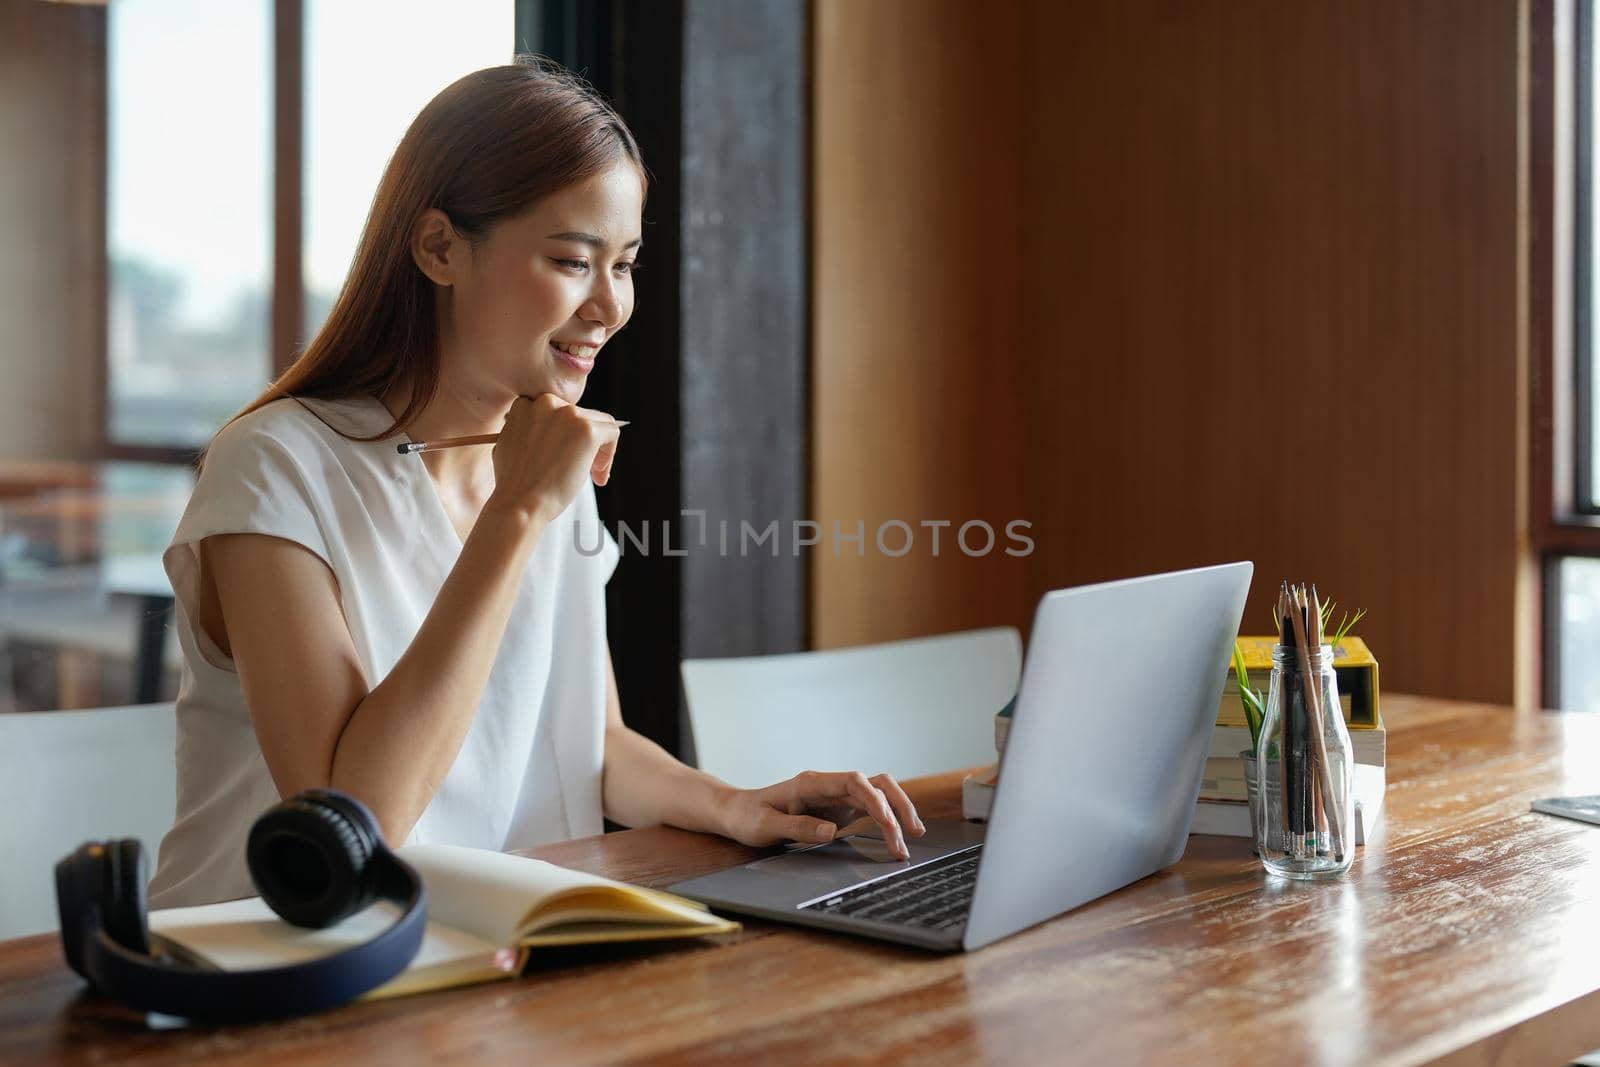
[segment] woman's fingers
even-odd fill
[[[575,408],[594,428],[592,432],[597,433],[599,442],[591,467],[591,478],[597,486],[605,486],[608,482],[620,435],[620,428],[614,419],[608,414],[590,409]]]
[[[492,454],[495,473],[494,497],[498,502],[530,509],[545,520],[554,521],[571,503],[588,479],[601,486],[608,482],[621,428],[609,415],[581,409],[548,392],[532,398],[517,398],[508,410],[506,423]]]
[[[893,854],[902,859],[909,858],[909,854],[900,825],[884,794],[861,772],[844,772],[819,776],[830,790],[829,795],[835,798],[845,797],[879,824],[885,840]]]
[[[902,859],[909,859],[910,855],[901,825],[884,793],[860,772],[853,772],[850,776],[852,797],[866,795],[868,803],[863,806],[867,812],[880,826],[893,854]]]
[[[804,815],[790,815],[768,806],[763,822],[762,833],[771,842],[786,840],[810,842],[831,842],[837,827],[831,822]]]
[[[861,812],[879,827],[892,855],[904,860],[911,857],[905,839],[905,829],[920,837],[926,829],[908,795],[893,777],[885,772],[870,779],[860,772],[805,772],[790,780],[749,794],[759,813],[749,841],[739,835],[747,844],[771,843],[780,840],[816,842],[832,840],[841,824],[853,821]],[[822,819],[806,812],[830,816]]]
[[[779,786],[762,790],[741,791],[737,812],[725,833],[744,844],[754,847],[764,847],[790,840],[812,843],[831,841],[836,831],[836,824],[826,819],[798,813],[798,809],[787,808],[775,793]]]
[[[885,772],[871,778],[870,782],[885,796],[898,818],[900,826],[907,829],[915,836],[922,836],[926,829],[911,800],[893,776]]]
[[[594,479],[597,485],[604,486],[608,482],[619,439],[620,431],[614,428],[610,428],[605,432],[610,435],[600,446],[597,451],[593,468]]]

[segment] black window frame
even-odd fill
[[[1594,273],[1594,144],[1594,0],[1574,0],[1572,35],[1573,109],[1572,149],[1573,169],[1572,306],[1573,327],[1571,468],[1573,479],[1569,516],[1600,516],[1600,498],[1594,483],[1593,311],[1591,302]]]
[[[1561,708],[1562,563],[1568,559],[1600,558],[1600,503],[1593,458],[1595,426],[1594,377],[1595,311],[1589,293],[1598,266],[1593,259],[1600,246],[1591,232],[1596,219],[1593,125],[1596,103],[1591,70],[1595,61],[1595,0],[1531,0],[1528,6],[1527,162],[1528,194],[1528,338],[1531,415],[1529,525],[1531,546],[1541,574],[1538,583],[1536,701],[1542,707]]]

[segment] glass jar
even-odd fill
[[[1311,879],[1340,875],[1350,867],[1354,857],[1355,835],[1351,746],[1337,690],[1332,647],[1324,644],[1301,660],[1298,648],[1280,645],[1275,650],[1256,761],[1257,795],[1263,799],[1263,818],[1256,827],[1256,848],[1267,871],[1290,878]]]

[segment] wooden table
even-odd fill
[[[940,957],[849,938],[755,923],[730,940],[615,960],[554,965],[522,980],[356,1006],[284,1024],[195,1031],[149,1031],[139,1019],[82,992],[51,935],[0,943],[0,1063],[431,1064],[680,1062],[703,1064],[858,1062],[975,1063],[1562,1063],[1600,1045],[1600,827],[1528,813],[1531,797],[1566,792],[1600,792],[1600,719],[1388,696],[1390,784],[1381,828],[1344,881],[1314,886],[1267,881],[1242,839],[1196,836],[1181,863],[1118,893],[969,956]],[[535,849],[543,859],[657,886],[743,860],[756,853],[720,840],[658,827]],[[956,811],[957,776],[919,782],[924,813],[949,817]],[[1064,847],[1041,820],[1040,848]]]

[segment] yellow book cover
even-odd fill
[[[1360,637],[1346,636],[1334,650],[1334,667],[1345,721],[1349,729],[1372,729],[1381,723],[1379,704],[1378,662]],[[1272,654],[1278,643],[1276,636],[1242,636],[1238,639],[1250,685],[1266,697],[1272,664]],[[1241,727],[1247,723],[1231,661],[1219,706],[1218,725]]]

